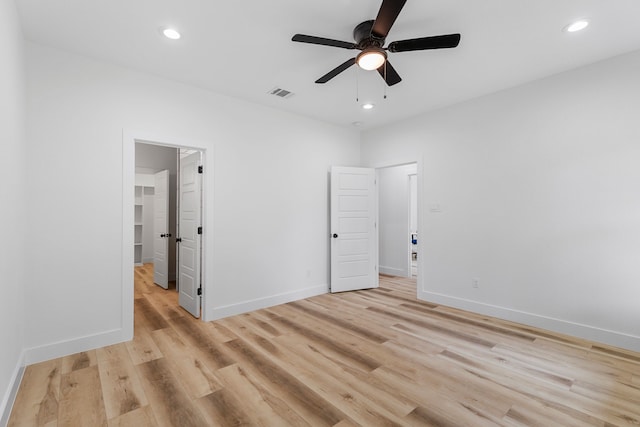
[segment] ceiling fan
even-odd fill
[[[385,39],[407,0],[383,0],[376,19],[362,22],[356,26],[353,32],[355,43],[301,34],[294,34],[292,41],[349,49],[356,49],[361,51],[356,57],[349,59],[314,82],[324,84],[356,63],[365,70],[377,70],[382,77],[389,86],[395,85],[402,80],[387,58],[387,52],[400,52],[435,49],[453,48],[459,45],[461,34],[451,34],[410,39],[392,42],[384,49]]]

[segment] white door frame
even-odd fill
[[[203,228],[202,241],[202,263],[201,267],[202,283],[202,308],[201,317],[202,321],[209,321],[207,298],[208,294],[213,288],[210,279],[213,266],[213,260],[205,254],[213,253],[213,220],[207,220],[212,218],[213,208],[213,198],[211,194],[214,187],[212,166],[207,165],[213,165],[213,144],[209,142],[169,136],[147,132],[123,129],[122,205],[122,261],[121,265],[122,281],[122,328],[124,340],[132,340],[134,330],[134,275],[133,271],[134,261],[134,197],[135,175],[135,143],[143,143],[155,145],[198,150],[202,152],[202,161],[204,172],[202,187],[202,224]]]
[[[424,222],[421,214],[423,211],[422,182],[423,176],[423,156],[421,155],[415,158],[411,158],[394,161],[384,162],[378,163],[368,166],[376,169],[376,173],[380,169],[407,165],[416,163],[417,197],[417,224],[419,234],[420,230],[424,230]],[[420,296],[426,292],[426,288],[423,282],[424,273],[424,253],[423,246],[424,238],[420,238],[420,234],[418,237],[417,253],[417,274],[416,278],[417,298],[424,300],[425,298]]]

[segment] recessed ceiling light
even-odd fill
[[[176,30],[172,28],[166,28],[162,29],[162,34],[166,37],[173,40],[176,40],[181,38],[181,34]]]
[[[585,19],[583,19],[574,22],[568,25],[564,28],[565,31],[571,33],[580,31],[584,29],[589,25],[589,21]]]
[[[362,108],[366,110],[370,110],[374,108],[374,104],[370,103],[367,103],[362,105]]]

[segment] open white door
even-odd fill
[[[153,240],[154,256],[154,283],[168,290],[168,272],[169,264],[168,260],[169,226],[169,199],[168,195],[169,175],[169,170],[164,170],[155,174],[154,203],[154,236]]]
[[[347,167],[331,167],[331,283],[330,288],[332,293],[346,291],[378,287],[379,280],[378,273],[378,235],[376,225],[377,199],[375,173],[375,169]]]
[[[180,159],[179,202],[178,274],[179,304],[196,318],[200,316],[200,303],[201,297],[199,293],[201,282],[201,230],[201,188],[201,175],[198,170],[201,163],[201,154],[199,151]]]

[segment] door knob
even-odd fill
[[[162,238],[166,237],[166,234],[160,234],[161,239]]]
[[[338,234],[335,233],[331,236],[334,238],[338,238]]]

